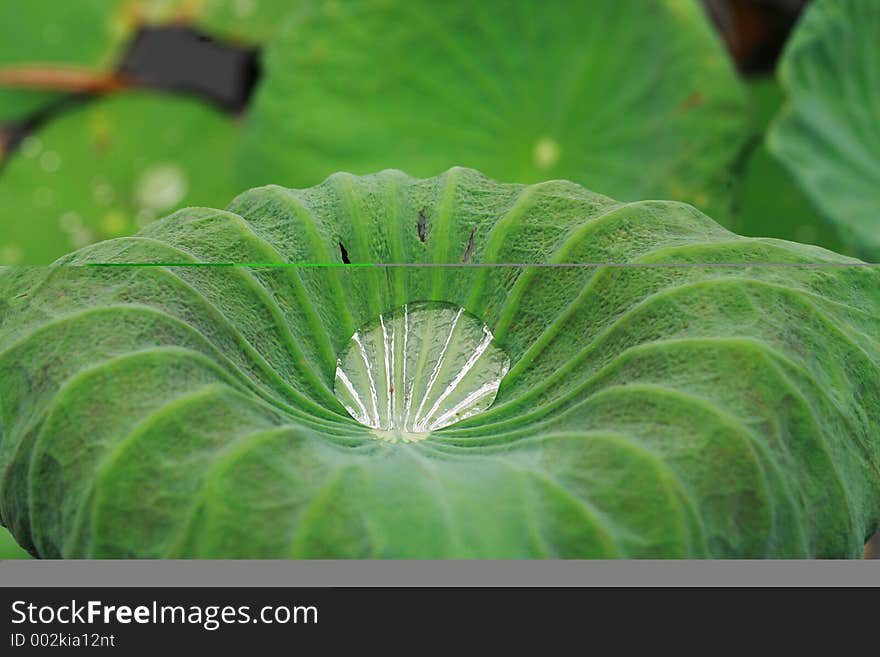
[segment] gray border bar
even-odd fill
[[[626,561],[221,561],[152,561],[148,560],[88,561],[8,561],[0,562],[0,587],[321,587],[404,586],[417,587],[440,586],[711,586],[880,586],[880,565],[875,561]]]

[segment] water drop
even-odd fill
[[[382,315],[371,324],[355,332],[337,366],[334,390],[337,397],[353,418],[372,429],[377,437],[386,440],[418,440],[437,430],[486,410],[494,401],[502,379],[509,369],[510,359],[497,345],[489,328],[475,316],[452,304],[435,302],[416,302]]]
[[[40,157],[40,166],[45,172],[50,173],[58,171],[61,165],[61,157],[56,151],[45,151]]]
[[[0,265],[11,266],[16,265],[23,261],[24,255],[23,250],[16,244],[10,244],[12,243],[0,246]]]
[[[101,220],[101,230],[105,236],[112,237],[118,236],[123,234],[127,231],[128,225],[128,220],[125,213],[119,210],[114,210],[107,213]]]
[[[83,228],[83,224],[80,215],[72,210],[67,212],[63,213],[59,219],[59,227],[65,232],[71,234]]]
[[[180,167],[172,164],[161,164],[149,168],[142,173],[136,182],[135,197],[140,207],[158,211],[166,210],[178,204],[184,197],[187,191],[188,185],[186,176]]]
[[[22,142],[21,141],[20,151],[23,156],[30,159],[37,157],[42,150],[42,141],[37,137],[32,135],[24,138]]]
[[[243,18],[253,14],[257,7],[257,4],[256,0],[235,0],[235,10],[238,17]]]
[[[547,137],[543,137],[536,142],[533,154],[535,165],[543,170],[553,166],[558,162],[560,155],[560,149],[558,143],[554,140]]]
[[[69,236],[70,241],[74,248],[81,248],[95,242],[95,237],[93,232],[85,227],[72,232]]]
[[[96,183],[93,188],[93,196],[96,202],[101,205],[107,206],[111,204],[115,197],[115,192],[113,187],[107,182],[102,180],[102,181]]]
[[[144,209],[139,210],[135,217],[135,221],[136,225],[140,228],[144,227],[150,223],[155,220],[156,216],[155,212],[147,208],[142,208]]]

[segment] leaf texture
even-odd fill
[[[314,185],[339,169],[361,175],[392,167],[423,178],[463,164],[500,180],[532,184],[550,178],[566,178],[621,200],[659,198],[686,201],[722,220],[727,218],[734,189],[732,171],[751,130],[745,95],[723,48],[696,0],[624,0],[483,2],[414,0],[378,2],[305,0],[266,50],[265,77],[244,127],[239,162],[243,187],[271,182],[294,188]]]
[[[394,170],[361,177],[338,173],[312,189],[256,188],[241,195],[225,210],[187,208],[149,226],[136,236],[96,243],[43,268],[6,268],[0,275],[0,513],[20,543],[41,557],[447,558],[857,557],[880,517],[880,271],[822,249],[778,240],[737,237],[689,205],[659,201],[620,203],[563,180],[532,185],[502,184],[460,167],[433,178],[416,179]],[[411,443],[383,441],[350,417],[333,393],[335,367],[355,331],[405,303],[432,300],[463,308],[486,324],[511,362],[491,408]],[[88,266],[97,263],[135,263],[155,266]],[[335,265],[264,267],[256,263]],[[580,263],[606,266],[525,266]],[[343,264],[340,243],[352,264]]]
[[[767,136],[768,147],[793,174],[811,200],[837,229],[843,241],[865,259],[880,260],[880,4],[872,0],[818,0],[811,5],[798,25],[781,61],[779,77],[790,99]]]

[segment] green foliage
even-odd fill
[[[13,536],[4,528],[0,527],[0,560],[25,559],[29,559],[30,555],[17,544]]]
[[[69,251],[98,240],[136,232],[139,227],[175,209],[191,204],[224,205],[234,196],[231,157],[236,129],[231,118],[196,100],[145,93],[132,93],[95,101],[63,115],[26,140],[0,170],[0,217],[4,218],[3,234],[0,238],[0,261],[10,264],[45,264]]]
[[[554,178],[569,179],[621,199],[668,198],[690,202],[718,217],[727,218],[733,183],[731,169],[750,131],[744,93],[716,36],[694,0],[597,0],[575,3],[562,0],[541,3],[402,0],[379,2],[304,0],[291,22],[267,50],[264,81],[245,127],[240,165],[243,185],[279,184],[298,187],[313,185],[337,170],[361,174],[392,167],[417,176],[432,176],[454,165],[473,166],[500,180],[527,183]]]
[[[0,264],[44,264],[94,240],[130,235],[81,249],[50,267],[0,268],[0,521],[40,557],[857,557],[880,518],[880,271],[824,249],[767,238],[786,238],[880,260],[880,5],[873,0],[815,0],[785,50],[778,79],[751,82],[749,100],[695,0],[600,0],[540,3],[409,0],[68,0],[60,3],[2,2],[0,24],[16,27],[0,45],[0,67],[25,63],[112,71],[136,26],[180,21],[238,43],[269,43],[260,90],[243,126],[193,98],[128,92],[78,106],[49,121],[3,160],[0,175]],[[55,92],[0,89],[0,124],[18,121],[62,97]],[[342,260],[358,263],[631,263],[640,267],[345,267]],[[94,263],[330,263],[335,267],[90,267]],[[493,358],[448,396],[457,369],[489,335]],[[410,390],[419,391],[444,422],[416,422],[398,413]],[[408,348],[387,335],[408,326],[407,308],[425,309]],[[225,211],[189,207],[153,224],[154,218],[188,205],[225,207],[236,189],[269,183],[237,197]],[[388,412],[359,413],[360,396],[375,391]],[[28,557],[0,528],[0,558]],[[496,401],[463,402],[502,377]],[[748,238],[731,233],[688,205],[644,198],[687,200]],[[373,377],[391,359],[409,373]],[[472,170],[452,165],[475,166],[497,179],[535,185],[498,184]],[[755,117],[763,137],[744,150]],[[453,333],[462,308],[477,318]],[[561,179],[572,180],[630,203],[615,201]],[[455,410],[475,415],[445,427]],[[341,370],[354,384],[341,395]]]
[[[202,100],[165,94],[122,93],[62,112],[35,132],[20,148],[0,159],[0,264],[47,264],[74,248],[102,239],[135,232],[138,227],[171,210],[188,205],[224,206],[240,187],[233,185],[233,144],[238,132],[236,120],[219,112]],[[48,69],[78,66],[97,72],[114,70],[127,41],[139,25],[157,25],[181,19],[220,37],[253,44],[269,38],[291,8],[289,2],[253,2],[245,0],[67,0],[58,3],[0,2],[0,24],[17,27],[0,45],[0,65],[43,65]],[[61,98],[60,93],[0,88],[0,124],[21,120]]]
[[[880,4],[874,0],[817,0],[808,9],[787,46],[780,68],[780,80],[789,97],[789,103],[768,135],[768,147],[796,177],[805,193],[837,228],[842,240],[866,259],[880,259],[880,45]]]
[[[0,66],[38,63],[48,65],[81,66],[100,70],[112,67],[124,39],[130,32],[126,23],[116,12],[121,0],[65,0],[61,2],[0,2],[0,25],[4,26],[4,36],[0,43]],[[23,118],[59,97],[57,93],[0,88],[0,123]]]
[[[741,196],[738,201],[737,220],[728,223],[728,227],[743,235],[781,238],[809,244],[816,244],[841,253],[851,253],[851,249],[842,243],[832,225],[824,221],[817,210],[788,171],[768,150],[762,139],[749,155],[742,172]],[[750,97],[760,132],[762,136],[784,103],[784,94],[776,80],[772,78],[752,80],[749,84]]]
[[[880,272],[823,249],[776,240],[738,237],[686,204],[658,201],[619,203],[561,180],[529,186],[495,183],[472,170],[454,169],[436,178],[414,179],[394,170],[361,178],[339,173],[313,189],[256,188],[238,197],[227,210],[186,209],[145,228],[139,235],[88,246],[48,268],[8,268],[0,273],[0,513],[19,541],[44,557],[857,557],[880,519]],[[412,443],[385,443],[349,417],[332,392],[336,362],[355,330],[409,301],[450,302],[484,321],[511,362],[492,408]],[[229,262],[342,263],[341,242],[354,263],[456,263],[470,250],[473,263],[631,263],[653,267],[88,267],[89,263]],[[838,265],[826,267],[765,267],[765,262]]]
[[[264,43],[274,36],[286,18],[299,3],[299,0],[200,0],[196,17],[197,25],[202,29],[210,33],[219,35],[225,38],[247,43]]]

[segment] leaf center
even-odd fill
[[[489,328],[480,320],[462,308],[447,303],[431,302],[415,302],[381,315],[378,319],[354,333],[342,356],[338,359],[334,389],[336,396],[353,418],[372,429],[377,438],[391,442],[421,440],[431,433],[488,409],[494,401],[502,379],[509,369],[510,361],[506,353],[499,348]]]

